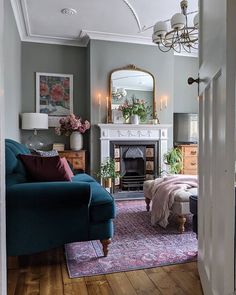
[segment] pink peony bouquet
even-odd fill
[[[82,120],[82,118],[73,114],[71,114],[64,118],[61,118],[59,122],[60,123],[60,127],[56,127],[55,130],[56,134],[59,135],[63,135],[69,136],[72,132],[77,131],[81,133],[83,133],[90,128],[90,124],[89,121],[85,120]]]

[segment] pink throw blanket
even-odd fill
[[[165,228],[168,224],[168,220],[170,213],[171,208],[174,202],[175,194],[181,190],[187,190],[191,188],[198,188],[198,183],[197,176],[187,175],[173,175],[155,179],[154,183],[152,187],[152,205],[151,220],[151,224],[154,225],[158,224]]]

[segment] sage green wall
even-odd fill
[[[68,46],[43,44],[26,42],[22,42],[22,112],[36,112],[35,82],[36,72],[71,74],[73,75],[73,101],[74,113],[85,118],[89,118],[89,111],[87,106],[89,102],[87,90],[87,73],[86,68],[87,48]],[[55,142],[64,142],[69,149],[69,138],[64,136],[59,136],[55,135],[54,128],[50,128],[49,130],[44,130],[40,131],[41,136],[45,138],[49,146]],[[29,131],[22,131],[22,141],[24,141],[25,137],[29,135]],[[86,135],[85,138],[85,148],[88,148],[86,141]]]
[[[154,75],[156,83],[156,93],[157,101],[159,101],[161,96],[165,95],[168,96],[168,108],[160,112],[158,110],[158,116],[162,124],[173,124],[173,97],[174,75],[174,57],[172,53],[162,53],[154,46],[149,46],[125,43],[91,40],[90,43],[90,80],[91,102],[91,113],[92,129],[90,135],[91,157],[91,173],[97,171],[100,159],[100,153],[99,130],[96,126],[97,123],[106,121],[106,96],[108,96],[109,82],[109,73],[116,68],[122,67],[131,64],[149,71]],[[98,93],[101,93],[103,99],[100,113],[98,110]],[[169,144],[172,145],[172,128],[169,133],[170,140]]]
[[[192,84],[191,86],[186,83],[189,77],[197,78],[198,74],[198,59],[194,57],[175,56],[174,59],[174,112],[194,113],[198,112],[198,102],[197,98],[198,94],[197,85],[196,83]]]
[[[8,0],[4,0],[4,23],[3,46],[4,70],[4,81],[5,103],[5,112],[6,116],[5,131],[5,137],[20,141],[19,140],[20,138],[19,123],[19,115],[21,111],[21,42],[19,34],[17,28],[10,1]]]

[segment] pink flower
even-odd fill
[[[41,82],[40,85],[40,96],[47,96],[49,93],[49,89],[47,84],[43,82]]]
[[[71,114],[64,118],[61,118],[59,122],[60,123],[60,127],[58,127],[55,129],[55,133],[58,135],[65,134],[63,135],[69,136],[73,131],[77,131],[81,133],[83,133],[90,128],[90,124],[88,120],[83,121],[81,117],[77,116],[73,115],[75,114]]]
[[[50,92],[51,98],[52,100],[56,102],[57,101],[62,101],[64,97],[64,90],[63,86],[59,84],[54,84],[56,85],[53,85]]]

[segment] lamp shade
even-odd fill
[[[43,129],[48,129],[48,114],[40,113],[22,113],[22,129],[31,130],[38,129],[36,130]]]
[[[177,29],[181,29],[186,25],[186,21],[185,16],[181,13],[176,13],[171,19],[171,25],[172,29],[177,30]]]
[[[154,28],[153,33],[158,36],[164,37],[167,31],[167,26],[166,22],[162,21],[157,22],[154,26]]]

